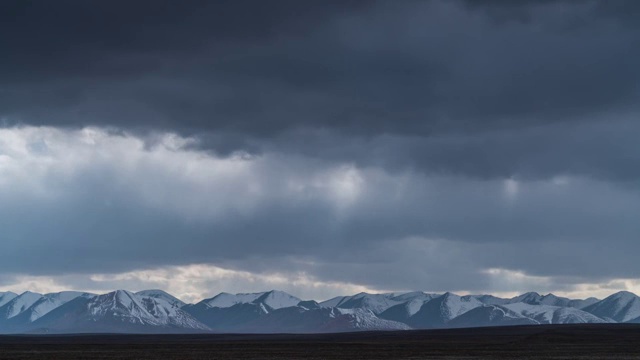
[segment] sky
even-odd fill
[[[603,1],[412,0],[392,1],[184,0],[92,1],[4,0],[0,6],[0,291],[137,290],[160,287],[190,302],[223,292],[249,292],[280,289],[303,298],[321,299],[360,292],[409,291],[512,294],[534,291],[577,297],[605,296],[619,290],[639,291],[640,211],[640,2],[633,0]]]

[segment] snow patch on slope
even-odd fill
[[[376,294],[360,293],[353,296],[341,297],[337,297],[320,303],[321,306],[329,308],[334,307],[345,309],[355,309],[357,308],[369,310],[376,314],[379,314],[397,305],[415,300],[415,304],[421,304],[437,296],[432,294],[427,294],[423,292],[411,292],[409,293],[397,294],[393,293],[383,294]]]
[[[10,319],[18,315],[29,308],[43,296],[42,294],[35,293],[27,291],[14,298],[1,307],[0,308],[0,319]]]
[[[265,293],[248,293],[230,294],[224,292],[217,295],[212,298],[203,300],[202,302],[210,307],[227,308],[237,304],[247,303],[251,303]]]
[[[0,307],[1,307],[18,296],[16,293],[10,292],[0,292]]]
[[[110,293],[87,298],[79,297],[61,306],[34,322],[34,327],[53,332],[116,332],[129,333],[189,331],[207,331],[209,328],[179,308],[160,298],[140,296],[125,290],[118,290]]]
[[[345,321],[348,325],[347,329],[364,331],[383,330],[408,330],[412,328],[403,323],[399,322],[381,319],[376,316],[371,310],[359,309],[344,309],[336,308],[334,316],[335,316],[334,322],[329,324],[325,328],[325,330],[337,329],[340,325],[344,326]]]
[[[583,308],[583,310],[602,318],[609,318],[619,322],[625,322],[633,320],[640,317],[640,298],[636,295],[630,292],[625,291],[621,291],[610,296],[598,302]]]
[[[27,321],[32,322],[43,316],[62,305],[80,296],[91,296],[91,294],[71,291],[65,291],[65,292],[45,294],[19,316],[25,315]]]
[[[535,320],[542,324],[564,324],[587,323],[605,323],[606,321],[589,313],[578,309],[567,307],[562,307],[546,305],[532,305],[524,303],[505,304],[504,307],[517,313]]]
[[[483,305],[482,303],[473,297],[463,297],[450,293],[445,294],[427,302],[421,307],[419,311],[409,318],[406,322],[410,325],[417,328],[435,328],[446,327],[448,322],[470,310]]]
[[[149,290],[145,290],[134,293],[139,296],[145,297],[149,297],[157,299],[161,299],[167,302],[176,307],[181,307],[187,304],[170,294],[162,290],[154,289]]]
[[[264,293],[252,302],[263,305],[267,307],[272,310],[288,307],[295,306],[302,300],[285,292],[273,290],[268,292]]]
[[[448,324],[449,327],[476,327],[499,326],[528,325],[535,325],[540,323],[538,322],[499,305],[482,305],[471,310],[451,320]]]

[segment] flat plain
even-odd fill
[[[559,325],[411,331],[301,335],[278,334],[272,335],[201,334],[187,335],[28,335],[0,336],[0,359],[271,359],[640,359],[640,325]]]

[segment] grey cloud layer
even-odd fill
[[[221,158],[185,147],[188,141],[177,136],[166,136],[148,148],[140,138],[97,130],[69,131],[41,128],[15,128],[2,130],[0,145],[2,159],[0,224],[6,249],[0,256],[1,270],[7,273],[55,274],[103,272],[107,273],[193,263],[211,263],[228,268],[259,273],[308,273],[322,280],[353,283],[383,289],[480,290],[496,286],[483,271],[496,268],[519,270],[531,275],[567,278],[568,283],[639,276],[635,256],[640,226],[633,215],[640,211],[640,194],[635,187],[576,177],[518,181],[425,175],[409,171],[388,172],[376,167],[358,167],[341,162],[315,160],[304,156],[267,153],[255,158]]]
[[[482,290],[498,286],[484,271],[501,267],[554,278],[558,289],[579,282],[639,276],[634,257],[640,228],[634,216],[640,212],[638,159],[640,55],[640,8],[637,1],[216,1],[99,1],[1,1],[0,7],[0,120],[5,127],[0,143],[0,223],[7,252],[0,253],[0,271],[20,273],[110,272],[206,262],[256,272],[306,272],[327,281],[345,281],[381,289]],[[95,135],[75,130],[98,125]],[[14,128],[15,123],[54,128]]]
[[[265,146],[279,146],[278,136],[302,129],[323,130],[358,141],[387,135],[415,137],[401,151],[411,166],[427,171],[432,168],[475,176],[501,177],[519,174],[523,166],[531,176],[548,176],[549,168],[534,161],[516,165],[514,160],[489,155],[491,164],[473,167],[460,160],[481,147],[480,153],[510,152],[510,146],[487,137],[479,146],[475,134],[504,129],[512,131],[567,122],[582,123],[637,116],[640,46],[640,30],[629,18],[639,14],[634,1],[616,1],[615,5],[592,1],[543,1],[513,2],[495,1],[313,2],[275,1],[266,6],[264,2],[116,2],[90,5],[77,1],[43,2],[4,2],[0,44],[8,53],[1,60],[2,73],[0,112],[5,122],[53,125],[108,125],[135,130],[164,129],[203,137],[205,146],[224,154],[236,151],[262,152]],[[598,162],[582,166],[599,175],[624,176],[622,167],[614,170]],[[614,164],[618,147],[592,139],[593,146],[603,148],[602,159]],[[558,140],[550,127],[536,144],[571,142],[573,138],[565,131]],[[463,134],[453,150],[431,138],[450,133]],[[337,144],[330,141],[320,150],[299,145],[298,151],[315,151],[321,155]],[[555,173],[574,166],[570,160],[559,164]],[[533,158],[532,150],[515,149],[526,159]],[[309,130],[306,141],[317,141]],[[387,146],[397,150],[397,142]]]

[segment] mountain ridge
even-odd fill
[[[0,292],[0,333],[198,333],[205,332],[228,333],[310,333],[447,328],[551,324],[640,323],[640,297],[628,291],[621,291],[600,300],[594,298],[571,299],[550,294],[542,295],[533,291],[506,299],[488,294],[466,295],[461,296],[450,292],[436,294],[419,291],[375,294],[362,292],[354,295],[337,297],[323,301],[304,300],[280,290],[232,294],[223,292],[195,303],[187,303],[159,288],[135,292],[117,290],[104,294],[95,294],[70,291],[42,294],[27,291],[22,293]]]

